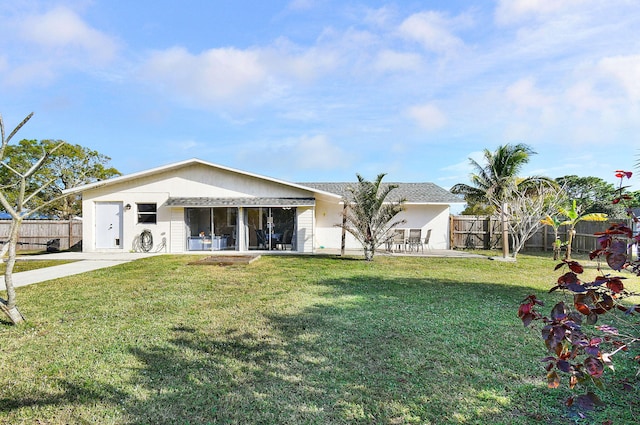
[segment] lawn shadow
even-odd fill
[[[420,279],[386,279],[367,276],[321,281],[318,285],[329,288],[320,301],[290,314],[264,311],[265,325],[248,331],[242,326],[211,330],[180,324],[171,329],[173,337],[163,345],[129,348],[142,365],[133,384],[144,389],[145,397],[130,398],[126,408],[134,423],[303,423],[312,424],[345,423],[453,423],[465,417],[472,422],[499,423],[515,414],[528,416],[511,400],[502,375],[515,368],[510,357],[494,350],[497,345],[522,344],[522,332],[499,332],[504,325],[504,317],[491,317],[479,324],[477,313],[469,315],[464,312],[465,301],[449,303],[451,297],[469,297],[476,301],[484,297],[492,304],[510,303],[513,329],[521,326],[515,316],[519,294],[524,288],[484,283],[462,284],[455,281]],[[528,423],[549,423],[549,418],[532,411]]]
[[[53,393],[37,392],[24,396],[0,398],[0,412],[8,413],[13,410],[25,408],[31,409],[38,407],[55,406],[61,409],[65,406],[81,404],[95,405],[99,403],[111,405],[120,405],[121,401],[126,399],[128,395],[114,386],[96,382],[85,382],[78,384],[65,379],[56,379],[57,386],[60,388],[59,392]],[[79,416],[76,420],[80,423],[84,422]]]

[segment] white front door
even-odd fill
[[[121,202],[99,202],[95,204],[95,221],[96,225],[95,232],[96,249],[113,248],[122,248],[122,219],[123,207]]]

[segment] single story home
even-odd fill
[[[342,232],[336,225],[341,224],[343,207],[342,197],[350,183],[293,183],[231,168],[196,159],[183,161],[70,189],[65,192],[82,194],[83,222],[83,252],[94,252],[144,250],[183,253],[194,251],[254,251],[288,250],[303,253],[312,253],[341,248]],[[407,221],[403,227],[421,229],[425,235],[431,228],[430,248],[449,249],[449,205],[463,201],[444,189],[432,183],[397,183],[400,187],[392,191],[390,196],[407,199],[401,217]],[[357,241],[347,234],[346,249],[362,248]]]

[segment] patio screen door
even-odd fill
[[[295,222],[296,212],[296,208],[278,207],[260,207],[256,208],[246,208],[245,212],[246,234],[248,238],[247,245],[250,250],[296,250],[295,238],[296,230]]]

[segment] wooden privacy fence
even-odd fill
[[[489,249],[500,248],[502,244],[501,222],[498,216],[450,216],[450,244],[453,249]],[[613,223],[625,222],[630,228],[633,222],[628,219],[613,220],[598,222],[581,221],[576,226],[576,234],[573,242],[572,249],[577,252],[589,252],[597,249],[597,238],[593,233],[605,230]],[[524,250],[552,250],[554,239],[553,229],[549,226],[542,226],[525,244]],[[558,235],[562,241],[567,241],[568,226],[561,226]]]
[[[82,238],[82,221],[78,220],[24,220],[20,228],[17,250],[54,250],[80,249]],[[11,224],[11,220],[0,220],[0,242],[4,245],[8,240]]]

